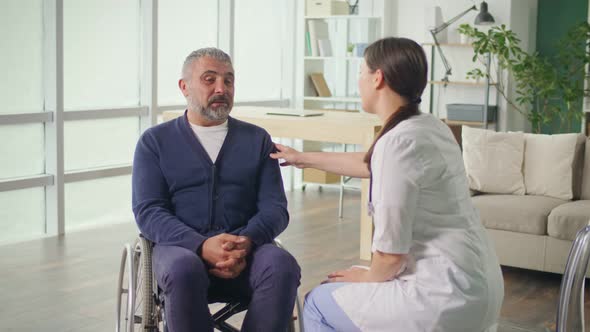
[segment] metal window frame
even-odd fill
[[[140,0],[140,7],[142,27],[141,42],[141,51],[142,57],[140,83],[140,104],[147,108],[147,114],[143,114],[140,119],[140,127],[142,132],[157,123],[158,115],[157,109],[158,103],[158,88],[157,90],[158,73],[158,0]]]
[[[122,165],[109,166],[64,172],[63,183],[69,183],[82,181],[86,181],[104,178],[127,175],[132,173],[132,164],[126,164]],[[55,178],[53,174],[41,174],[31,176],[12,178],[0,179],[0,192],[25,189],[37,187],[50,186],[55,185]]]
[[[42,174],[38,175],[18,178],[0,180],[0,192],[25,189],[35,187],[52,186],[54,183],[54,179],[53,175],[49,174]]]
[[[99,119],[106,119],[124,117],[143,117],[149,115],[149,106],[139,106],[137,107],[116,108],[100,109],[65,111],[64,109],[62,117],[64,121],[90,120]],[[0,125],[14,125],[32,123],[47,123],[54,122],[54,111],[49,111],[45,112],[30,113],[16,114],[0,114]]]
[[[39,187],[45,187],[45,236],[65,235],[65,183],[84,181],[131,174],[133,165],[127,164],[65,172],[64,166],[64,125],[66,121],[94,120],[127,117],[139,117],[141,132],[157,123],[159,114],[167,110],[185,109],[186,105],[166,105],[158,106],[157,72],[158,30],[158,0],[139,0],[141,40],[140,52],[142,56],[140,83],[140,106],[132,107],[64,111],[64,11],[63,0],[44,0],[43,5],[43,67],[44,105],[43,112],[16,114],[0,114],[0,126],[34,123],[43,123],[45,128],[45,173],[17,178],[0,179],[0,192]],[[218,7],[217,28],[217,47],[228,50],[229,55],[234,57],[235,0],[217,0]],[[264,100],[241,101],[235,102],[235,106],[256,106],[287,107],[293,104],[295,93],[287,98]],[[282,83],[288,80],[288,76],[294,73],[294,68],[291,73],[282,72]],[[294,90],[294,83],[285,88]],[[293,56],[293,67],[295,67],[295,57]]]
[[[125,164],[127,165],[111,166],[98,168],[70,171],[66,172],[64,177],[65,183],[69,183],[82,181],[86,181],[111,177],[127,175],[131,174],[132,170],[132,164]]]
[[[44,89],[44,111],[53,113],[53,121],[45,123],[45,150],[46,154],[45,173],[52,174],[54,184],[45,186],[45,218],[45,234],[50,235],[61,235],[65,233],[64,175],[64,75],[63,64],[64,60],[63,35],[63,0],[48,0],[43,2],[43,27]]]
[[[105,119],[117,118],[122,117],[144,117],[149,115],[149,107],[145,106],[138,107],[121,108],[105,109],[82,110],[70,111],[65,111],[63,115],[64,121],[90,120]]]
[[[0,125],[14,125],[19,124],[38,123],[53,122],[53,112],[39,112],[37,113],[10,114],[0,114]]]
[[[234,41],[235,5],[234,0],[218,0],[218,9],[217,32],[217,47],[221,49],[226,51],[231,58],[234,59],[235,42]]]

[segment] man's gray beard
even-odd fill
[[[192,100],[192,98],[189,98],[189,105],[191,109],[197,112],[207,119],[211,121],[226,121],[231,111],[231,107],[227,106],[220,106],[215,109],[211,107],[206,107],[200,104],[196,101]]]

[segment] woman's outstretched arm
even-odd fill
[[[323,281],[322,283],[331,282],[385,282],[393,279],[405,270],[407,259],[407,254],[393,254],[383,253],[375,250],[370,267],[358,266],[353,266],[345,270],[333,272],[328,275],[328,279]]]
[[[283,159],[284,161],[280,166],[285,166],[292,165],[298,168],[313,168],[341,175],[362,178],[370,178],[370,173],[363,159],[366,153],[362,152],[301,152],[283,145],[275,143],[278,152],[270,154],[271,158],[276,159]]]

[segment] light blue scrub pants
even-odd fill
[[[360,329],[354,325],[354,324],[336,302],[332,295],[335,290],[351,283],[329,283],[318,286],[306,295],[303,312],[303,318],[304,328],[306,332],[321,332],[328,331],[351,332],[360,332]]]

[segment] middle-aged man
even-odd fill
[[[221,50],[214,48],[204,48],[191,53],[185,60],[179,85],[181,91],[186,98],[188,106],[183,116],[148,129],[140,138],[135,151],[132,180],[133,190],[133,209],[139,229],[146,238],[155,243],[153,256],[155,273],[165,298],[165,311],[169,332],[213,331],[213,324],[207,303],[234,298],[248,298],[250,302],[242,327],[243,331],[283,331],[287,329],[292,313],[300,278],[300,269],[295,259],[287,252],[273,245],[272,240],[288,226],[287,204],[278,163],[268,156],[275,149],[269,134],[262,128],[228,117],[233,105],[235,75],[230,57]]]

